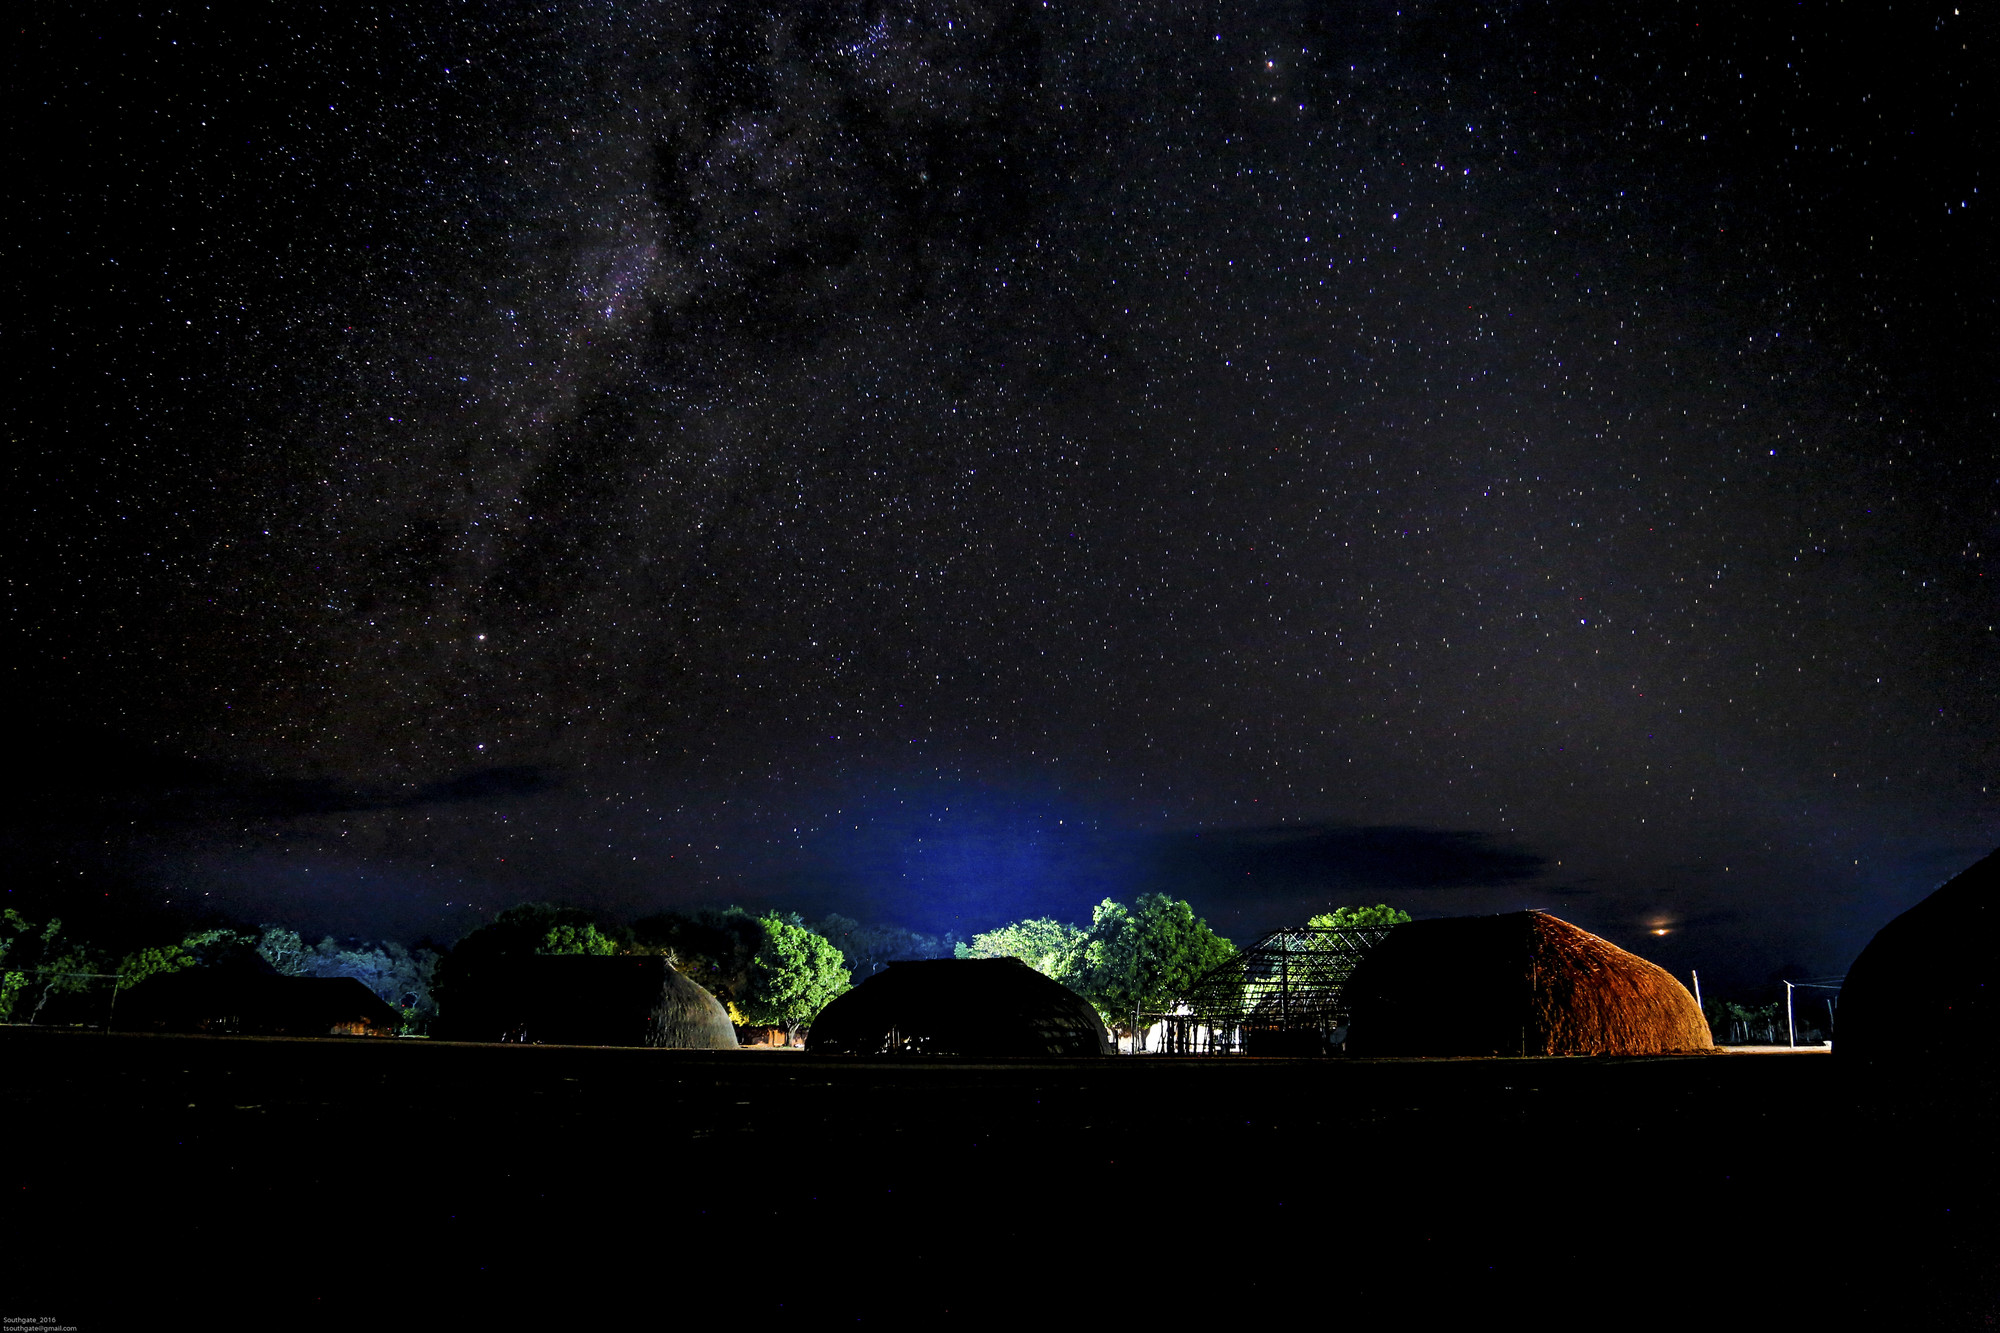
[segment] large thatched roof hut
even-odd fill
[[[354,1035],[391,1037],[401,1030],[402,1016],[357,979],[284,976],[238,967],[192,968],[147,979],[119,999],[112,1012],[112,1025],[122,1030],[302,1036]]]
[[[1882,928],[1850,967],[1839,1000],[1834,1055],[1845,1064],[1876,1068],[1903,1077],[1931,1073],[1944,1080],[2000,1084],[2000,851],[1983,858]]]
[[[1364,1056],[1563,1055],[1649,1054],[1712,1049],[1710,1032],[1690,993],[1665,970],[1547,913],[1532,911],[1485,917],[1451,918],[1400,924],[1356,966],[1345,991],[1351,1011],[1348,1053]]]
[[[1112,1053],[1104,1023],[1093,1007],[1071,990],[1013,958],[898,960],[826,1006],[813,1021],[806,1048],[812,1053],[855,1055],[914,1054],[984,1057],[1097,1056]]]
[[[712,994],[674,969],[664,956],[533,955],[488,959],[456,981],[441,1002],[437,1028],[440,1036],[458,1040],[637,1046],[686,1049],[735,1049],[738,1044],[728,1013]]]

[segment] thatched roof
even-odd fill
[[[1104,1024],[1094,1008],[1076,993],[1013,958],[897,961],[827,1005],[813,1021],[806,1048],[812,1053],[856,1055],[919,1054],[988,1057],[1096,1056],[1112,1053]]]
[[[1932,1065],[1938,1074],[1991,1082],[2000,1072],[2000,913],[2000,851],[1983,858],[1882,928],[1851,966],[1840,995],[1834,1047],[1838,1060],[1910,1071]]]
[[[708,991],[675,970],[664,956],[531,955],[487,960],[455,982],[440,1004],[437,1031],[446,1038],[476,1041],[522,1041],[549,1044],[645,1046],[684,1049],[735,1049],[738,1043],[726,1009]]]
[[[1352,1014],[1347,1051],[1366,1056],[1651,1054],[1713,1049],[1708,1027],[1689,992],[1665,970],[1545,912],[1526,912],[1487,917],[1451,918],[1400,924],[1356,966],[1346,990]]]
[[[117,1000],[111,1024],[123,1030],[230,1033],[303,1036],[348,1035],[393,1035],[401,1029],[402,1016],[354,977],[291,977],[233,967],[197,968],[151,977]]]

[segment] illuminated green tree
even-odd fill
[[[191,968],[196,965],[194,957],[179,945],[168,945],[143,948],[125,956],[116,969],[116,989],[127,990],[154,976],[169,974]]]
[[[14,1012],[30,989],[31,981],[55,950],[63,928],[59,918],[38,925],[13,909],[0,910],[0,1021],[18,1021],[27,1015]]]
[[[555,953],[609,954],[624,951],[625,945],[616,936],[601,929],[589,914],[576,908],[559,907],[546,903],[527,903],[501,911],[493,921],[468,933],[439,961],[429,976],[429,986],[440,1006],[448,1004],[452,989],[487,965],[500,959]],[[330,940],[320,950],[329,949]]]
[[[1400,924],[1412,920],[1408,913],[1382,904],[1371,906],[1346,906],[1313,916],[1308,921],[1309,926],[1316,929],[1327,929]]]
[[[248,958],[253,948],[259,957],[264,957],[263,942],[243,932],[224,928],[190,933],[177,944],[145,947],[125,956],[117,966],[115,986],[119,990],[127,990],[154,976],[223,963],[258,966]]]
[[[809,1023],[828,1002],[849,988],[851,974],[840,951],[829,940],[801,924],[796,916],[788,918],[772,914],[759,919],[766,936],[751,963],[748,993],[730,1006],[740,1022],[783,1027],[791,1037],[799,1027]]]
[[[1114,1027],[1131,1027],[1136,1012],[1159,1012],[1190,990],[1194,981],[1236,954],[1232,942],[1215,934],[1186,901],[1157,893],[1139,897],[1131,908],[1107,898],[1095,908],[1079,968],[1070,984],[1093,1003]]]
[[[544,935],[537,949],[541,954],[611,956],[621,952],[618,942],[602,933],[594,922],[554,924]]]
[[[1066,984],[1083,966],[1089,932],[1078,926],[1043,917],[1022,920],[974,935],[970,943],[959,943],[954,952],[958,958],[1017,958],[1045,976]]]
[[[96,951],[64,935],[63,921],[56,917],[38,925],[11,908],[0,912],[0,1021],[33,1023],[40,1020],[51,996],[85,993],[102,976]]]

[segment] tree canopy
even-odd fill
[[[1349,906],[1336,908],[1329,912],[1318,914],[1309,919],[1308,926],[1317,929],[1326,929],[1399,924],[1412,920],[1407,912],[1381,904],[1373,906]]]
[[[899,926],[874,924],[867,925],[834,912],[810,926],[840,949],[852,974],[863,979],[880,971],[891,961],[951,957],[956,942],[948,935],[929,935]]]
[[[166,945],[145,947],[125,956],[117,966],[115,986],[120,990],[127,990],[157,975],[165,975],[195,967],[196,957],[180,945]]]
[[[1045,976],[1067,984],[1083,965],[1089,932],[1078,926],[1043,917],[1022,920],[974,935],[970,943],[958,943],[954,954],[961,958],[1017,958]]]
[[[1075,986],[1114,1025],[1132,1023],[1134,1011],[1159,1011],[1190,989],[1194,981],[1235,954],[1233,943],[1215,934],[1186,901],[1158,893],[1140,896],[1130,908],[1107,898],[1096,907]]]
[[[232,928],[211,928],[187,933],[179,942],[145,945],[121,956],[68,936],[59,917],[37,925],[12,909],[0,913],[0,1021],[99,1022],[104,1017],[98,1001],[81,997],[105,995],[105,981],[112,992],[128,990],[152,977],[199,967],[227,966],[261,970],[267,966],[255,951],[256,936]]]
[[[669,956],[677,970],[710,991],[729,1008],[735,1021],[797,1029],[849,985],[850,973],[841,951],[794,914],[755,916],[736,906],[661,913],[637,921],[630,929],[605,927],[578,909],[530,903],[505,910],[491,922],[467,934],[436,966],[432,988],[448,1003],[451,985],[493,959],[532,954],[584,954],[655,953]],[[403,959],[385,954],[375,970],[403,976]],[[359,960],[340,954],[353,968],[344,972],[374,985]],[[301,966],[314,971],[326,963],[309,955]],[[326,954],[332,947],[329,940],[312,953]]]
[[[1131,1024],[1135,1010],[1159,1011],[1188,990],[1195,980],[1236,954],[1232,942],[1215,934],[1186,901],[1158,892],[1140,897],[1131,907],[1107,898],[1095,908],[1088,929],[1046,917],[1025,919],[979,934],[956,950],[961,958],[1015,957],[1081,994],[1114,1026]]]
[[[261,971],[267,961],[262,959],[263,950],[257,938],[246,932],[224,928],[217,928],[187,934],[178,944],[146,947],[125,956],[116,967],[116,988],[125,991],[155,975],[168,974],[196,967],[226,966]]]
[[[413,949],[391,940],[374,943],[351,940],[342,944],[327,936],[315,946],[306,946],[297,932],[278,926],[265,926],[259,938],[256,951],[282,976],[352,977],[404,1014],[404,1032],[422,1032],[436,1012],[431,986],[440,956],[435,950],[420,946]],[[550,929],[535,952],[606,952],[604,948],[572,947],[579,939],[616,947],[592,925],[583,926],[580,938],[574,924]]]
[[[541,954],[616,954],[628,946],[625,941],[602,929],[591,915],[579,909],[543,903],[524,903],[498,913],[492,921],[466,934],[434,967],[429,986],[442,1002],[446,1001],[453,986],[493,960]],[[336,969],[320,975],[359,975],[355,972]]]
[[[305,964],[310,952],[297,930],[267,924],[260,934],[257,945],[257,952],[280,976],[305,975]]]
[[[795,916],[789,919],[773,914],[759,919],[766,938],[751,962],[748,993],[731,1004],[732,1012],[748,1023],[784,1027],[789,1034],[811,1021],[828,1002],[849,988],[851,976],[841,952],[824,937],[804,926]]]
[[[642,951],[667,954],[678,971],[698,983],[727,1005],[746,998],[750,989],[752,964],[765,941],[765,928],[759,918],[737,906],[655,914],[632,924],[635,947]]]
[[[0,910],[0,1021],[34,1021],[53,990],[61,988],[63,976],[68,972],[91,970],[75,944],[64,938],[63,923],[59,917],[38,924],[13,909]]]
[[[587,921],[582,923],[565,922],[552,925],[544,934],[535,952],[543,954],[562,955],[612,956],[622,951],[618,941],[602,932],[596,923]]]
[[[498,913],[492,922],[471,932],[455,946],[453,952],[524,954],[616,954],[627,942],[601,927],[593,916],[581,909],[541,903],[524,903]]]

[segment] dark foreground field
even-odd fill
[[[0,1029],[7,1207],[0,1314],[53,1316],[76,1328],[256,1328],[657,1327],[685,1319],[720,1328],[910,1322],[1070,1326],[1099,1318],[1259,1328],[1296,1319],[1347,1327],[1484,1327],[1526,1318],[1534,1328],[1984,1328],[1993,1307],[1994,1153],[1983,1126],[1951,1128],[1922,1109],[1861,1110],[1830,1057],[1367,1062],[1144,1058],[1067,1063],[857,1062],[773,1052],[711,1054],[384,1041],[145,1037]]]

